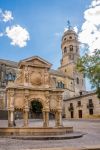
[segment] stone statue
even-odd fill
[[[21,83],[22,81],[23,74],[22,70],[19,70],[18,74],[17,75],[17,79],[16,77],[15,83]]]
[[[45,84],[49,85],[50,80],[49,79],[49,75],[47,71],[45,71],[44,78]]]
[[[24,74],[25,82],[28,83],[29,82],[29,78],[28,67],[25,67]]]

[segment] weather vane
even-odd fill
[[[68,30],[72,29],[71,28],[71,24],[69,20],[68,19],[67,24]]]

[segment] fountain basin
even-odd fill
[[[60,135],[64,135],[68,133],[73,133],[73,127],[54,127],[56,128],[52,127],[46,127],[48,128],[40,127],[5,127],[5,128],[3,127],[1,128],[0,129],[0,135],[5,136],[45,136]]]

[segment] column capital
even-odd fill
[[[14,97],[15,93],[14,89],[10,89],[8,92],[8,94],[11,96],[9,97]]]
[[[29,107],[24,107],[24,112],[29,112]]]
[[[8,107],[8,110],[12,112],[14,111],[14,107]]]
[[[62,109],[57,109],[57,112],[62,112]]]
[[[50,112],[50,109],[48,108],[44,109],[43,108],[42,112]]]

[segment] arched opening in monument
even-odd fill
[[[13,120],[13,126],[18,126],[16,127],[23,126],[23,110],[18,108],[15,108],[14,112],[13,115],[14,113]]]
[[[43,118],[42,111],[42,107],[43,109],[42,103],[37,100],[34,100],[30,102],[30,114],[29,112],[31,120],[32,118],[35,119],[42,119]]]

